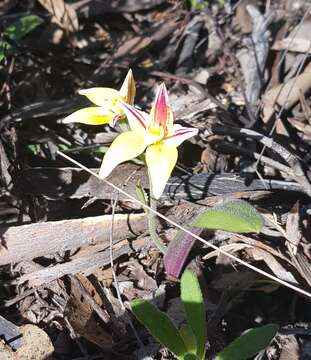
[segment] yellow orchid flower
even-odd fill
[[[125,79],[119,91],[111,88],[100,87],[96,87],[88,89],[80,90],[78,94],[86,96],[92,103],[98,106],[84,108],[77,111],[66,117],[63,121],[63,123],[69,123],[76,122],[91,125],[113,124],[124,116],[123,108],[119,106],[121,101],[131,105],[133,104],[136,90],[133,75],[131,70],[129,70]]]
[[[117,165],[121,163],[132,159],[140,155],[146,150],[146,162],[148,169],[151,188],[151,193],[155,199],[159,199],[163,192],[167,182],[177,161],[178,154],[177,147],[185,140],[197,134],[199,129],[184,127],[173,123],[173,114],[169,104],[167,91],[164,83],[159,86],[156,96],[155,101],[149,114],[138,110],[134,107],[123,102],[119,103],[127,117],[131,131],[121,133],[113,142],[109,148],[103,160],[99,174],[100,178],[106,178]]]

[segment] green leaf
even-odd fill
[[[15,42],[17,42],[38,26],[43,23],[43,20],[39,17],[35,15],[29,15],[21,18],[7,27],[4,31],[4,39],[6,37]],[[0,42],[0,63],[4,59],[6,51],[12,46],[6,41],[4,40]]]
[[[258,213],[256,209],[244,200],[230,200],[223,204],[216,206],[197,216],[192,225],[199,228],[216,229],[237,233],[260,232],[263,226],[263,219],[260,213]]]
[[[10,45],[5,41],[3,40],[4,41],[0,41],[0,64],[1,62],[5,57],[5,54],[7,50]]]
[[[136,194],[138,198],[138,200],[145,204],[147,204],[148,200],[147,195],[144,190],[141,184],[141,179],[139,179],[136,184],[135,191],[136,189]],[[147,212],[148,214],[148,211]]]
[[[253,329],[241,336],[235,340],[225,348],[222,352],[218,354],[215,360],[245,360],[259,352],[261,350],[268,346],[271,341],[276,334],[278,330],[278,325],[274,324],[270,324],[261,327]]]
[[[110,146],[108,146],[103,145],[98,147],[93,151],[96,153],[104,153],[104,154],[108,151],[109,147]]]
[[[29,15],[21,18],[9,26],[5,29],[4,34],[14,41],[18,41],[20,40],[30,32],[43,23],[43,20],[39,17],[35,15]]]
[[[182,337],[185,344],[188,352],[194,354],[196,354],[197,346],[196,339],[194,334],[191,328],[188,324],[183,324],[179,330],[181,337]]]
[[[195,337],[197,346],[196,354],[199,359],[204,359],[206,339],[206,322],[205,311],[202,293],[200,287],[198,280],[195,274],[189,271],[185,271],[181,278],[181,299],[185,310],[187,321]]]
[[[185,355],[183,359],[186,360],[198,360],[198,358],[195,354],[189,353],[185,354]]]
[[[159,310],[152,304],[144,300],[134,300],[130,302],[132,310],[134,314],[141,323],[147,328],[150,333],[154,337],[176,356],[181,358],[188,352],[178,330],[170,318],[164,313]]]
[[[30,151],[35,155],[38,155],[40,153],[41,149],[41,145],[39,144],[30,144],[27,146]]]

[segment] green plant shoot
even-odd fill
[[[207,334],[204,303],[203,297],[198,280],[194,273],[185,270],[181,278],[181,298],[185,311],[187,323],[182,325],[180,329],[178,330],[172,320],[164,313],[159,310],[152,304],[144,300],[137,300],[131,301],[131,307],[134,314],[141,323],[145,325],[149,332],[153,336],[169,350],[173,353],[178,360],[205,360]],[[278,326],[274,324],[270,324],[259,328],[253,329],[235,340],[218,355],[215,360],[245,360],[257,353],[268,345],[278,330]]]
[[[39,17],[35,15],[29,15],[21,18],[9,26],[4,30],[3,39],[0,43],[0,62],[5,58],[6,52],[10,49],[11,45],[9,41],[15,42],[19,41],[30,32],[43,23],[43,20]],[[5,40],[8,39],[8,41]]]

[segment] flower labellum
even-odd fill
[[[90,101],[97,106],[83,108],[66,117],[63,121],[63,123],[69,123],[76,122],[90,125],[115,124],[116,121],[124,117],[124,113],[123,109],[120,105],[121,101],[128,104],[133,105],[136,90],[132,70],[129,70],[127,75],[119,91],[111,88],[97,87],[88,89],[80,90],[79,94],[87,97]]]
[[[120,102],[120,106],[126,115],[131,130],[121,133],[113,142],[107,152],[103,160],[99,174],[100,178],[106,178],[117,165],[134,158],[146,151],[146,162],[148,169],[152,196],[156,199],[160,198],[164,190],[166,184],[176,164],[178,155],[177,148],[183,141],[197,134],[198,129],[185,127],[173,123],[173,114],[169,104],[167,91],[164,83],[159,86],[156,96],[155,101],[149,114],[142,112],[125,102]]]

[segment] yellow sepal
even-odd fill
[[[164,190],[166,184],[177,162],[178,152],[176,147],[163,144],[162,142],[148,146],[146,153],[146,162],[148,167],[149,177],[151,181],[151,192],[152,196],[156,199],[160,198]]]
[[[107,109],[100,107],[88,107],[79,110],[75,112],[63,119],[63,123],[71,123],[76,122],[91,125],[100,125],[110,123],[113,119],[115,115],[112,111],[107,111]]]
[[[120,134],[112,143],[104,157],[100,170],[99,175],[100,178],[106,178],[116,166],[124,162],[135,158],[144,152],[146,145],[144,137],[141,132],[135,131],[129,131]]]

